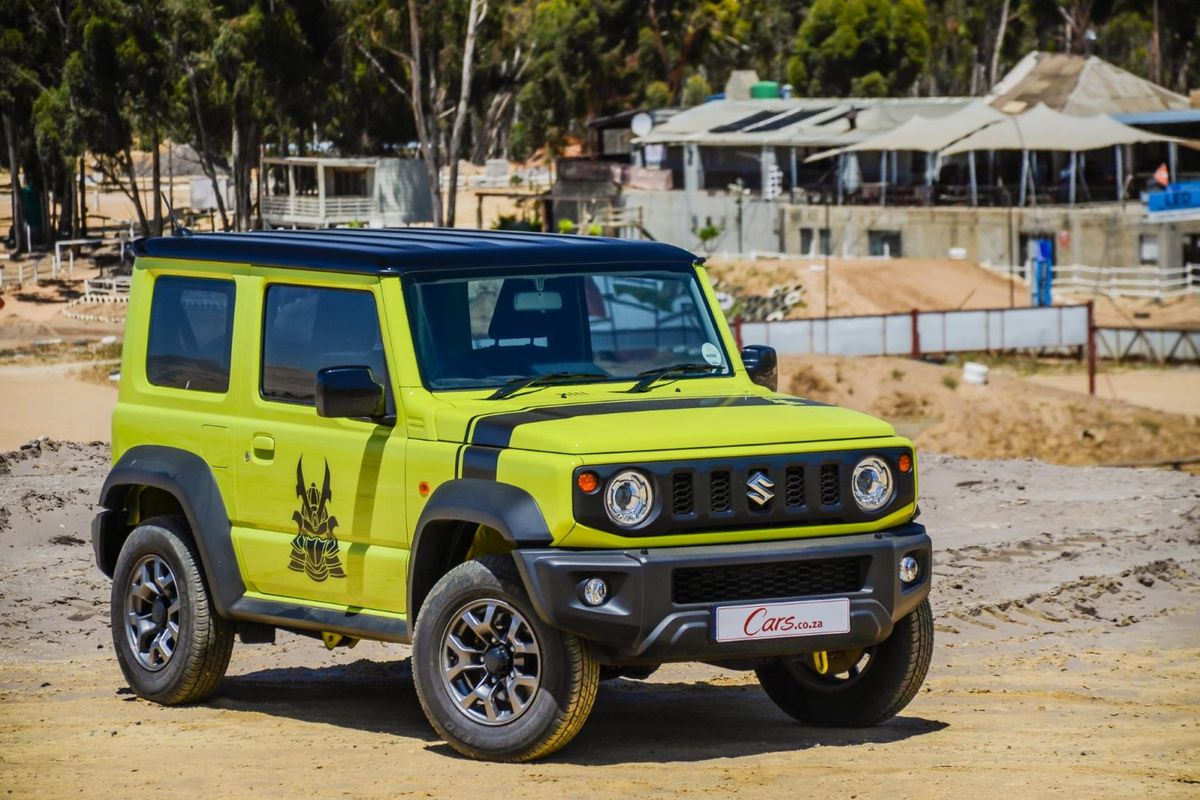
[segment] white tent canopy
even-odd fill
[[[1022,114],[1006,117],[963,138],[941,150],[943,157],[973,151],[1008,150],[1078,152],[1119,145],[1175,141],[1171,138],[1124,125],[1105,115],[1082,117],[1063,114],[1041,104]]]
[[[806,161],[813,161],[849,152],[872,151],[917,151],[930,152],[940,150],[978,130],[998,121],[1005,119],[1006,115],[983,102],[977,101],[947,116],[932,118],[916,115],[894,129],[843,148],[824,151],[810,156]]]

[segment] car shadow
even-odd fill
[[[575,742],[549,760],[582,765],[701,760],[801,750],[816,747],[845,747],[896,742],[946,729],[949,723],[905,714],[879,726],[865,729],[831,729],[802,726],[778,709],[756,685],[721,685],[704,682],[657,683],[620,679],[603,682],[592,715]],[[454,758],[458,755],[436,737],[424,717],[413,686],[409,659],[387,662],[362,661],[320,668],[295,667],[264,670],[226,678],[211,705],[228,710],[255,712],[428,741],[428,749]]]

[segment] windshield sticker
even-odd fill
[[[705,361],[712,366],[721,366],[721,357],[719,349],[715,345],[710,342],[705,342],[701,348],[701,353]]]
[[[329,464],[326,460],[323,485],[320,491],[314,481],[306,489],[301,457],[297,465],[297,479],[296,490],[301,509],[293,513],[293,521],[298,525],[298,534],[293,538],[289,569],[298,572],[302,571],[313,581],[322,582],[328,578],[346,578],[345,573],[340,562],[338,542],[333,533],[338,524],[337,518],[330,515],[327,506],[332,499]]]

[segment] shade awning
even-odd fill
[[[917,151],[930,152],[940,150],[986,126],[1005,118],[1003,113],[982,102],[975,102],[954,113],[939,118],[930,118],[920,115],[914,116],[895,128],[846,147],[821,152],[808,157],[807,162],[827,158],[847,152],[872,151]]]
[[[942,155],[947,156],[974,151],[1005,150],[1053,151],[1083,151],[1111,147],[1116,145],[1179,141],[1175,139],[1124,125],[1106,115],[1076,116],[1060,113],[1040,104],[1020,115],[1008,116],[971,134],[942,150]]]

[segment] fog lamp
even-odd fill
[[[899,578],[902,583],[906,584],[910,584],[916,581],[920,575],[920,567],[918,562],[913,556],[903,556],[899,563]]]
[[[609,591],[607,583],[601,578],[597,577],[592,577],[585,581],[582,588],[582,596],[585,604],[591,607],[596,607],[601,605],[607,600]]]

